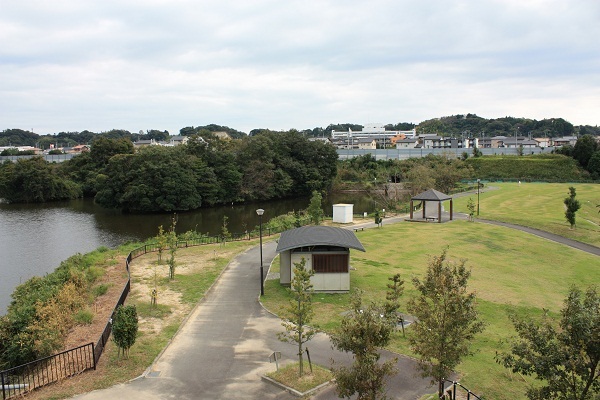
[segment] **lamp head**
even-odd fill
[[[262,216],[264,213],[264,209],[257,209],[256,212],[258,216]]]

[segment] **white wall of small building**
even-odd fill
[[[340,291],[345,292],[350,290],[350,276],[349,271],[345,273],[317,273],[311,278],[311,282],[315,291],[328,292],[335,292]],[[305,268],[312,270],[312,253],[295,252],[291,254],[290,260],[291,262],[291,268],[290,283],[294,276],[293,271],[294,263],[300,263],[303,257],[305,260]],[[336,253],[325,252],[325,254],[334,254]]]

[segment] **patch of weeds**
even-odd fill
[[[151,305],[149,302],[141,302],[136,304],[137,313],[140,317],[149,318],[147,317],[156,318],[162,318],[172,313],[172,310],[170,306],[162,304]]]
[[[86,277],[89,282],[94,282],[100,277],[104,275],[105,271],[105,269],[101,267],[94,265],[86,269]]]
[[[111,285],[107,284],[100,284],[98,285],[93,287],[92,289],[92,293],[95,298],[96,298],[103,295],[107,293],[108,289]]]
[[[81,325],[88,325],[92,323],[94,316],[93,312],[91,310],[87,309],[82,309],[77,312],[74,316],[74,320],[76,324]]]
[[[274,372],[266,374],[268,377],[296,390],[303,393],[316,387],[333,379],[333,374],[327,369],[317,365],[312,364],[312,373],[308,362],[304,362],[304,373],[302,377],[299,376],[299,363],[295,362],[287,365]]]

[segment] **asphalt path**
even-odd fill
[[[259,247],[254,247],[233,259],[202,301],[197,305],[170,343],[143,376],[126,383],[74,397],[88,400],[121,398],[129,400],[181,399],[292,399],[296,397],[261,379],[262,375],[275,370],[276,366],[269,361],[269,355],[278,350],[282,355],[281,363],[296,361],[297,347],[278,340],[277,333],[283,331],[280,319],[264,309],[258,300],[260,276],[260,264]],[[383,351],[382,360],[398,357],[397,366],[399,373],[390,380],[387,388],[389,397],[397,399],[416,399],[424,394],[434,392],[428,381],[417,376],[415,360]],[[332,359],[339,365],[348,365],[352,360],[351,355],[333,350],[328,336],[321,333],[307,343],[313,363],[330,367]],[[275,256],[276,242],[266,242],[263,248],[263,259],[267,266]],[[333,386],[319,392],[314,399],[337,399]]]

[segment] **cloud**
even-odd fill
[[[386,1],[234,1],[61,1],[57,2],[0,0],[0,42],[0,120],[5,125],[1,129],[16,127],[50,133],[63,130],[166,129],[173,133],[186,126],[216,123],[246,131],[260,127],[275,129],[310,128],[337,122],[416,122],[444,115],[470,112],[490,118],[508,115],[536,118],[562,117],[574,123],[597,125],[600,94],[600,26],[600,3],[590,0],[574,2],[554,1]]]

